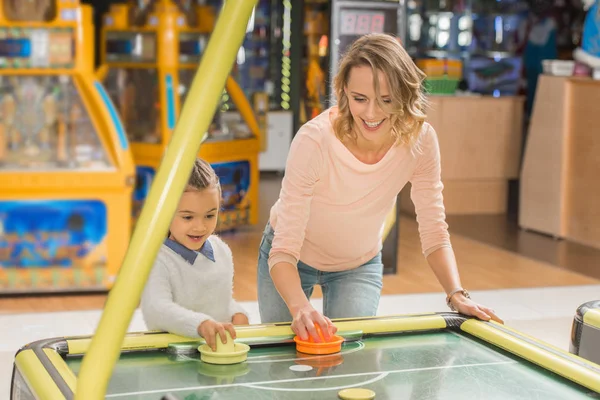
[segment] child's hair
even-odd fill
[[[353,118],[350,111],[348,99],[344,91],[347,85],[351,69],[360,66],[370,66],[374,72],[373,77],[378,106],[391,116],[391,132],[396,140],[396,144],[411,144],[416,141],[426,116],[424,111],[427,101],[423,92],[422,83],[426,76],[414,63],[409,55],[397,39],[391,35],[374,33],[362,36],[351,45],[340,62],[339,70],[334,79],[334,88],[338,102],[339,114],[335,121],[333,126],[336,136],[343,141],[348,137],[356,139],[356,133],[353,129]],[[377,71],[381,73],[386,77],[390,93],[391,103],[384,103],[381,96]]]
[[[208,188],[217,188],[221,194],[221,188],[219,179],[216,173],[210,164],[203,159],[197,158],[195,162],[186,187],[185,191],[192,191],[194,190],[199,191]]]

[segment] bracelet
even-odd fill
[[[466,289],[462,288],[458,288],[450,292],[446,298],[446,302],[448,307],[453,311],[457,311],[451,302],[452,297],[459,292],[463,294],[466,298],[470,299],[471,298],[469,293]]]

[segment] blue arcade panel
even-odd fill
[[[249,161],[231,161],[233,162],[217,163],[211,164],[219,178],[222,191],[222,198],[221,209],[219,215],[219,230],[228,230],[240,225],[245,225],[249,223],[250,205],[248,193],[251,182],[251,170]],[[155,169],[147,166],[138,166],[136,172],[136,185],[133,194],[132,215],[134,223],[139,217],[145,200],[149,193],[154,177],[156,173]]]
[[[144,202],[148,195],[156,172],[154,168],[147,166],[136,166],[136,184],[133,192],[132,211],[132,219],[133,225],[137,221],[143,207]]]
[[[236,162],[219,163],[211,164],[220,180],[222,192],[222,202],[221,207],[222,211],[241,210],[249,208],[249,204],[246,198],[250,185],[250,165],[248,161],[234,161]]]
[[[0,201],[0,289],[18,291],[19,287],[53,288],[66,286],[64,280],[69,280],[80,287],[86,281],[89,286],[101,285],[107,258],[106,238],[107,232],[107,206],[98,200],[43,200],[41,201]]]

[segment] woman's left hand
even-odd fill
[[[485,321],[493,320],[501,324],[505,322],[495,314],[495,311],[487,307],[478,304],[463,295],[459,293],[452,297],[451,302],[455,309],[459,312],[465,315],[473,316]]]

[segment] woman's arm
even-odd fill
[[[275,287],[287,306],[293,318],[292,329],[302,339],[306,340],[309,334],[316,340],[320,340],[313,324],[318,323],[327,337],[335,332],[335,328],[328,319],[315,310],[303,292],[297,266],[305,236],[305,232],[309,217],[315,186],[319,181],[323,164],[323,151],[319,140],[322,134],[316,125],[309,123],[300,130],[292,142],[286,164],[286,168],[279,200],[277,206],[277,217],[274,229],[275,231],[268,262],[271,276]]]
[[[308,340],[308,335],[312,336],[315,341],[320,341],[319,336],[315,328],[315,323],[321,327],[327,329],[321,329],[326,340],[338,330],[329,319],[314,309],[301,287],[301,283],[297,267],[292,264],[285,262],[280,262],[271,269],[271,276],[275,286],[288,307],[293,318],[291,329],[303,340]]]
[[[274,235],[268,262],[270,270],[276,265],[284,261],[295,266],[299,260],[301,250],[305,237],[305,231],[310,215],[315,186],[319,183],[323,161],[323,152],[317,137],[319,133],[316,127],[309,127],[305,125],[298,133],[292,142],[286,164],[285,174],[282,183],[279,199],[276,205],[276,220],[272,221],[274,229]]]
[[[449,247],[442,247],[430,254],[427,258],[427,260],[435,275],[447,294],[450,294],[456,290],[462,288],[456,261],[453,249]],[[461,291],[453,294],[450,300],[455,309],[460,312],[467,315],[472,315],[486,321],[491,319],[503,324],[503,322],[495,313],[492,309],[477,304],[470,300]]]
[[[478,305],[469,299],[461,292],[454,292],[462,287],[454,252],[451,246],[445,215],[442,192],[443,186],[441,179],[441,163],[439,147],[436,133],[431,126],[427,126],[419,140],[421,153],[419,157],[415,171],[411,180],[411,197],[415,207],[423,252],[430,266],[447,295],[452,294],[450,301],[456,310],[467,315],[472,315],[485,320],[493,319],[502,322],[491,309]]]
[[[454,290],[461,287],[461,282],[453,250],[448,247],[442,247],[430,254],[427,258],[427,262],[432,269],[438,280],[446,293],[447,294],[451,293]]]
[[[309,304],[309,301],[301,287],[301,283],[298,271],[297,266],[287,262],[278,262],[271,270],[271,276],[275,286],[286,304],[292,315],[293,315],[300,309]]]

